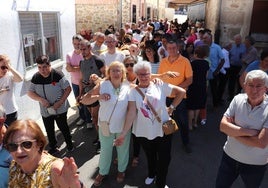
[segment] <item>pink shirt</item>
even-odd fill
[[[71,52],[69,52],[66,57],[66,63],[71,65],[72,66],[78,66],[80,65],[80,61],[84,59],[83,58],[82,54],[77,54],[73,51]],[[70,72],[71,78],[71,82],[74,84],[79,85],[80,75],[80,71],[76,72]]]

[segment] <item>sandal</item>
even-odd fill
[[[102,182],[105,177],[104,175],[98,174],[95,179],[94,182],[94,186],[98,187],[99,186],[100,186]]]
[[[139,158],[138,157],[134,157],[132,161],[132,167],[134,167],[138,166],[139,161],[138,160]]]
[[[118,172],[117,177],[116,179],[118,183],[119,183],[123,182],[125,177],[125,173],[123,172]]]

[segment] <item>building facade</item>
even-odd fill
[[[121,28],[124,23],[134,22],[135,23],[140,19],[144,18],[146,19],[155,17],[158,18],[165,18],[165,10],[166,4],[165,0],[76,0],[76,24],[77,32],[83,29],[90,29],[94,32],[98,30],[101,27],[104,31],[109,25],[113,25],[117,28]]]
[[[18,1],[14,0],[6,0],[1,2],[0,11],[0,31],[1,35],[0,40],[0,44],[1,54],[5,54],[9,56],[12,66],[18,70],[24,77],[24,81],[15,85],[15,95],[19,108],[18,113],[20,118],[27,118],[36,119],[40,118],[39,106],[37,102],[32,100],[27,96],[27,92],[32,75],[38,70],[34,60],[38,55],[47,54],[52,62],[52,67],[60,69],[64,66],[66,53],[73,49],[71,39],[76,30],[75,25],[75,0],[59,0],[55,1],[51,0],[33,0],[35,1],[22,0]]]
[[[268,28],[263,20],[268,17],[268,1],[266,0],[207,0],[205,1],[196,3],[188,6],[188,15],[191,20],[205,20],[206,26],[207,28],[211,29],[213,34],[215,34],[215,38],[216,42],[220,43],[227,42],[233,39],[234,34],[240,34],[243,38],[248,35],[253,36],[256,40],[255,46],[260,49],[268,46]]]

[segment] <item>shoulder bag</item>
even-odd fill
[[[171,119],[167,121],[162,124],[162,129],[165,135],[168,135],[173,133],[179,130],[179,128],[175,120],[171,118]],[[161,119],[153,107],[147,99],[147,103],[149,107],[152,111],[158,122],[161,123]],[[138,87],[138,86],[135,87],[135,88],[142,97],[144,100],[145,96],[144,94]]]
[[[109,126],[111,118],[117,104],[118,100],[118,97],[116,101],[116,102],[110,116],[108,121],[100,121],[99,119],[99,125],[101,129],[102,134],[107,137],[110,136],[110,131]]]

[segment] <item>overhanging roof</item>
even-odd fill
[[[207,0],[168,0],[169,3],[174,4],[183,5],[187,5],[203,2],[207,2]]]

